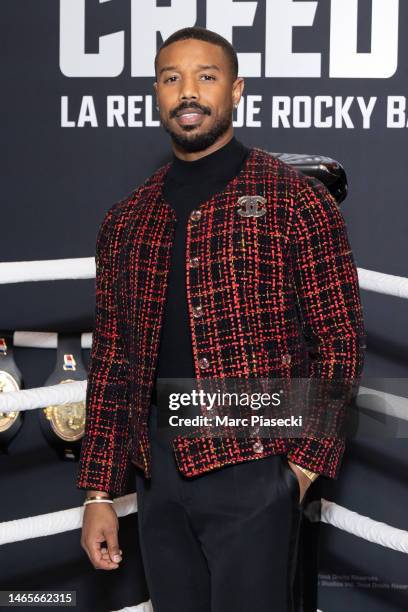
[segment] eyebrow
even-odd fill
[[[197,68],[199,70],[216,70],[220,72],[221,72],[221,70],[218,65],[213,64],[210,64],[206,65],[198,65]],[[177,71],[179,67],[180,66],[174,65],[168,65],[170,66],[165,66],[159,70],[159,75],[166,71]]]

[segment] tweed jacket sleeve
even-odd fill
[[[309,349],[310,359],[310,379],[317,379],[350,381],[351,393],[344,396],[344,407],[356,393],[363,368],[365,340],[362,305],[360,299],[357,271],[348,238],[344,219],[338,205],[325,186],[310,178],[308,184],[296,194],[292,232],[293,256],[293,280],[299,317]],[[287,455],[288,459],[299,465],[331,478],[337,479],[346,441],[340,436],[325,437],[308,435],[294,441]]]
[[[107,491],[119,495],[124,494],[129,464],[128,450],[130,431],[130,413],[128,402],[129,365],[124,350],[124,345],[118,322],[117,301],[116,296],[117,286],[116,281],[119,269],[119,237],[121,230],[121,223],[117,213],[118,203],[107,211],[98,232],[96,244],[95,319],[86,393],[86,420],[85,433],[82,443],[76,486],[81,489],[91,489]]]

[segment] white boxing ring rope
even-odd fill
[[[85,401],[86,397],[87,379],[79,381],[74,381],[64,385],[59,384],[42,387],[12,391],[5,393],[0,393],[0,412],[5,413],[26,410],[31,410],[53,405],[61,405]],[[384,392],[360,386],[357,398],[375,397],[384,401],[378,404],[373,403],[369,405],[364,405],[363,407],[378,413],[397,418],[403,421],[408,421],[407,398]]]
[[[81,280],[95,278],[96,270],[94,257],[12,262],[0,262],[0,284],[7,284],[23,282],[59,280]],[[401,298],[408,299],[408,278],[382,273],[361,268],[357,268],[360,288],[366,290]]]
[[[408,553],[408,532],[359,514],[335,503],[321,498],[321,522],[334,526],[348,533],[384,547],[403,553]],[[0,545],[8,544],[29,539],[53,535],[81,528],[84,508],[80,506],[66,510],[0,523]],[[137,505],[136,494],[134,493],[114,499],[115,510],[120,518],[137,512]]]
[[[21,331],[13,331],[13,343],[15,347],[50,349],[56,349],[58,341],[58,334],[54,332],[43,332]],[[81,349],[90,349],[92,344],[92,332],[84,332],[80,334],[81,340]]]
[[[408,532],[388,525],[357,513],[325,499],[321,499],[321,514],[320,521],[376,544],[404,553],[408,553]],[[88,279],[95,278],[96,271],[94,257],[82,258],[0,263],[0,284],[51,280]],[[64,532],[81,528],[84,507],[81,507],[0,523],[0,545]],[[71,382],[67,385],[56,385],[0,394],[0,412],[5,412],[35,409],[50,405],[61,405],[85,400],[87,380]],[[408,299],[408,278],[357,268],[360,288],[382,294]],[[14,346],[41,348],[57,348],[57,334],[44,332],[14,332]],[[388,400],[391,406],[391,415],[407,421],[406,398],[370,389],[360,388],[360,394],[366,392],[379,395],[383,400]],[[115,509],[119,517],[137,512],[136,494],[134,493],[115,499]],[[116,612],[151,612],[150,602],[146,602]],[[91,348],[92,333],[82,333],[81,338],[81,348]],[[373,405],[369,408],[384,413],[384,408],[381,404],[377,409]]]
[[[114,611],[111,612],[154,612],[150,602],[145,602],[136,606],[128,607],[126,607],[120,610]],[[317,612],[322,612],[318,610]]]
[[[96,272],[95,257],[87,257],[85,258],[77,258],[29,261],[5,262],[0,262],[0,284],[7,284],[23,282],[65,280],[79,280],[95,278]]]
[[[54,405],[61,405],[80,402],[84,401],[87,387],[87,380],[75,381],[62,385],[58,384],[35,388],[0,393],[0,412],[4,413],[25,410],[31,410]]]
[[[114,611],[111,612],[154,612],[150,602],[145,602],[136,606],[128,607],[126,607],[120,610]],[[317,612],[322,612],[318,610]]]
[[[0,523],[0,545],[41,537],[58,534],[81,528],[84,506],[69,509]],[[115,499],[114,504],[117,515],[121,517],[137,512],[136,494],[132,493]]]

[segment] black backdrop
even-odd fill
[[[342,207],[358,267],[407,277],[406,239],[408,224],[406,185],[407,147],[407,110],[399,128],[386,121],[392,95],[403,105],[408,88],[408,44],[404,28],[408,21],[408,3],[403,0],[339,0],[329,0],[293,2],[299,20],[294,28],[285,27],[291,3],[287,0],[241,2],[124,0],[42,0],[38,1],[2,0],[0,11],[2,25],[1,166],[2,189],[0,262],[94,256],[95,235],[105,211],[169,158],[169,138],[158,125],[147,125],[151,108],[153,122],[157,122],[153,91],[153,47],[179,27],[197,24],[225,33],[233,32],[232,44],[242,55],[245,81],[244,101],[236,116],[236,136],[246,144],[278,152],[323,153],[342,162],[348,173],[350,193]],[[1,588],[77,589],[79,610],[112,610],[148,599],[138,549],[135,515],[120,520],[120,537],[126,563],[116,572],[95,572],[79,547],[79,531],[0,547]],[[323,524],[321,528],[319,607],[325,612],[368,610],[377,612],[408,609],[407,556],[367,542]],[[350,441],[339,481],[321,483],[322,496],[367,516],[406,530],[408,447],[405,439],[364,439]],[[77,506],[83,498],[73,485],[77,465],[59,462],[41,435],[35,411],[26,414],[24,427],[9,447],[9,455],[1,458],[1,521],[5,521]],[[94,280],[0,285],[1,329],[40,331],[91,331],[93,326]],[[405,378],[407,373],[407,304],[404,300],[362,291],[368,342],[364,377]],[[314,105],[321,95],[344,102],[351,95],[350,123],[322,128],[312,119],[310,126],[301,112],[298,125],[290,113],[287,126],[272,123],[272,109],[282,96],[285,104],[295,105],[297,95]],[[82,24],[85,28],[84,54],[102,53],[99,37],[123,30],[123,69],[118,76],[95,76],[75,43]],[[26,388],[41,386],[54,368],[56,351],[16,348],[16,357]],[[107,97],[117,96],[141,109],[132,117],[143,125],[131,127],[125,113],[124,126],[107,127]],[[358,6],[356,54],[367,56],[367,65],[358,71],[355,56],[343,61],[343,73],[336,72],[336,59],[347,53],[338,46],[351,40],[352,6]],[[63,127],[69,122],[78,124],[83,96],[89,113],[94,105],[97,125]],[[367,104],[372,96],[376,99],[369,127],[364,125],[357,97]],[[279,52],[308,54],[295,67]],[[251,118],[239,113],[252,103],[261,110]],[[113,56],[97,65],[106,72],[114,70]],[[242,11],[242,23],[232,28],[238,4]],[[391,22],[394,8],[399,8],[399,22]],[[74,19],[83,7],[85,20]],[[320,72],[313,54],[320,54]],[[167,18],[154,11],[169,10]],[[323,116],[332,116],[332,107]]]

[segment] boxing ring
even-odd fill
[[[314,501],[305,507],[304,512],[311,521],[319,521],[369,542],[403,553],[408,554],[408,532],[361,514],[328,500],[321,498],[319,514],[308,508]],[[94,257],[82,258],[0,263],[0,284],[55,280],[90,279],[95,278],[96,271]],[[0,523],[0,545],[24,541],[34,538],[47,537],[81,528],[84,508],[80,506],[57,512],[48,513]],[[40,409],[49,405],[60,405],[85,401],[87,381],[83,380],[64,385],[57,385],[0,393],[0,413]],[[361,289],[404,299],[408,299],[408,278],[358,268],[359,284]],[[14,331],[14,346],[21,347],[52,349],[57,347],[57,333]],[[390,415],[404,421],[408,421],[407,398],[360,386],[359,394],[369,393],[387,401],[387,407],[390,407]],[[136,492],[114,499],[114,506],[118,517],[126,516],[137,512],[137,503]],[[152,612],[150,602],[144,602],[135,606],[123,608],[120,612]],[[81,338],[81,348],[90,349],[92,344],[92,333],[82,333]],[[380,402],[377,406],[369,408],[381,412],[384,403]]]

